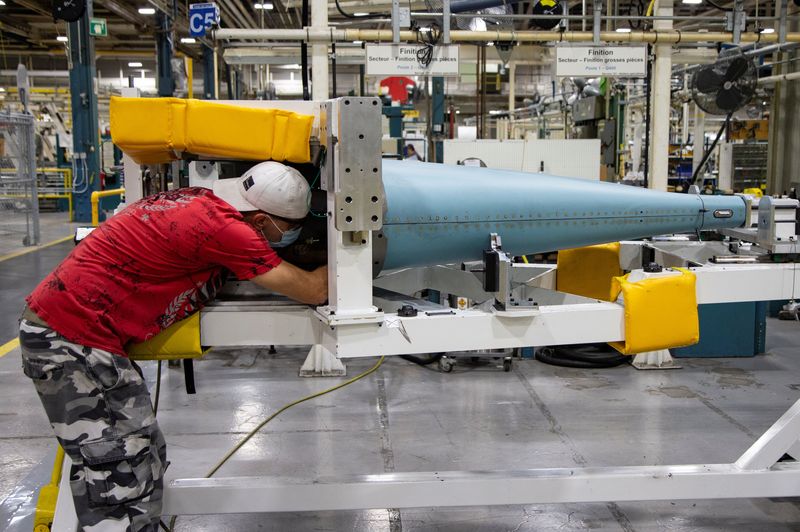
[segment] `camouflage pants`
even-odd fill
[[[154,416],[148,391],[142,377],[128,359],[105,351],[70,343],[53,330],[22,319],[20,326],[20,341],[24,373],[32,379],[57,438],[72,462],[70,484],[81,530],[93,532],[128,531],[157,531],[160,517],[163,488],[163,473],[167,463],[165,441]]]

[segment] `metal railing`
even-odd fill
[[[34,117],[25,113],[0,113],[0,180],[0,239],[10,243],[28,246],[39,244],[40,238],[35,146]]]
[[[96,227],[100,224],[99,217],[99,203],[101,198],[117,195],[124,195],[126,189],[122,188],[113,189],[92,192],[90,200],[91,201],[92,219],[92,226]]]
[[[36,168],[40,211],[48,200],[66,200],[69,217],[69,221],[73,220],[72,174],[72,168]]]

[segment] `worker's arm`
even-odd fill
[[[328,275],[326,265],[310,272],[303,270],[283,260],[279,265],[267,272],[249,279],[262,287],[284,295],[294,300],[308,304],[320,305],[326,302],[328,298]]]

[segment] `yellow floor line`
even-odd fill
[[[75,236],[68,236],[37,246],[32,246],[26,249],[20,251],[7,254],[0,257],[0,262],[1,262],[24,255],[33,252],[55,245],[65,242],[73,240]]]
[[[0,346],[0,358],[1,358],[18,347],[19,345],[19,338],[15,338]]]

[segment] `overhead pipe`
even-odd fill
[[[791,81],[800,79],[800,72],[792,72],[792,73],[777,75],[768,76],[758,79],[758,84],[769,84],[778,82],[783,81]]]
[[[742,48],[742,52],[745,57],[758,57],[776,52],[785,52],[793,50],[798,47],[800,43],[780,43],[762,47],[760,48],[753,48],[757,43],[756,42]],[[706,65],[698,64],[672,69],[673,74],[684,72],[689,72]]]
[[[274,40],[316,42],[362,41],[381,42],[392,42],[392,30],[368,29],[340,29],[334,28],[320,29],[308,28],[300,29],[233,29],[225,28],[214,30],[213,37],[217,40]],[[484,31],[451,30],[451,42],[592,42],[594,33],[583,31],[572,31],[560,33],[549,31],[514,31],[506,30]],[[600,42],[665,44],[710,42],[717,43],[733,43],[733,34],[729,32],[682,32],[675,30],[653,31],[636,31],[628,33],[608,32],[600,32]],[[765,34],[743,33],[739,42],[750,43],[778,43],[778,36],[774,34]],[[417,42],[418,32],[403,29],[400,33],[400,41]],[[786,43],[800,43],[800,31],[786,34]]]

